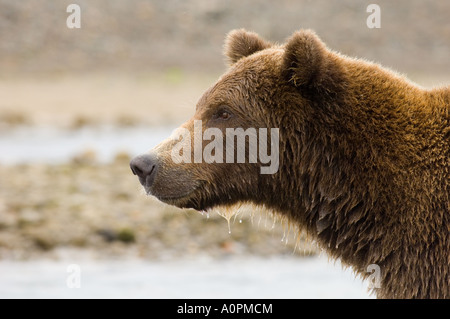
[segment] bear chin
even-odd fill
[[[177,189],[173,187],[169,188],[161,187],[159,184],[157,187],[153,187],[144,185],[143,184],[146,195],[156,197],[160,201],[167,204],[181,208],[194,208],[199,205],[196,203],[199,201],[198,198],[202,198],[202,193],[205,192],[204,188],[205,181],[198,180],[191,183],[191,186],[184,190]],[[197,209],[201,210],[201,208]]]
[[[193,209],[199,212],[215,212],[228,219],[226,216],[234,215],[234,211],[238,210],[242,203],[233,201],[227,197],[227,200],[219,196],[211,195],[201,184],[190,193],[178,196],[160,196],[153,194],[147,194],[154,196],[163,203],[183,209]]]
[[[195,190],[186,194],[178,195],[170,195],[172,196],[161,195],[155,194],[151,192],[147,192],[147,195],[156,197],[158,200],[166,204],[178,207],[179,208],[192,208],[196,210],[203,210],[203,208],[198,205],[194,199],[195,198],[194,193],[195,193],[197,189],[195,189]]]

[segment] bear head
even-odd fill
[[[285,192],[295,191],[297,175],[295,167],[303,160],[297,134],[302,134],[302,128],[314,119],[316,103],[339,90],[341,83],[339,68],[330,62],[334,57],[312,30],[302,30],[294,33],[284,45],[273,44],[263,39],[255,33],[241,29],[232,31],[227,35],[224,46],[224,52],[229,64],[229,70],[211,87],[206,91],[197,103],[194,116],[175,131],[172,135],[149,152],[133,159],[130,164],[133,173],[138,176],[147,193],[166,203],[183,208],[193,208],[197,210],[206,210],[219,205],[226,206],[241,202],[246,202],[271,206],[278,205]],[[240,141],[245,144],[236,145]]]

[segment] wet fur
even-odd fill
[[[235,124],[242,127],[276,127],[280,129],[280,170],[274,175],[259,175],[257,167],[247,164],[186,164],[183,168],[167,162],[163,170],[167,179],[178,180],[180,187],[188,188],[189,180],[202,180],[202,187],[194,189],[188,200],[169,202],[180,207],[191,207],[199,210],[242,202],[261,204],[289,219],[293,223],[304,229],[333,257],[352,267],[363,277],[368,277],[367,266],[377,264],[381,270],[381,288],[375,289],[377,296],[384,298],[450,298],[450,124],[449,120],[450,92],[449,87],[425,90],[392,71],[373,63],[351,58],[329,50],[312,31],[302,30],[291,36],[284,45],[274,45],[245,30],[235,30],[228,35],[224,49],[230,64],[230,69],[200,100],[194,118],[207,120],[209,111],[225,100],[238,117]],[[169,173],[173,170],[188,172],[191,177],[181,180],[178,175]],[[160,185],[162,193],[165,186],[163,181]]]

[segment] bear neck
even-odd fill
[[[382,114],[374,119],[362,116],[360,112],[354,114],[340,107],[340,103],[348,106],[349,101],[335,101],[328,103],[323,100],[312,105],[299,122],[280,126],[280,173],[269,177],[265,198],[261,199],[269,207],[295,222],[312,237],[333,257],[341,260],[344,265],[350,266],[364,278],[371,276],[371,264],[381,268],[381,287],[373,287],[378,297],[449,297],[450,292],[442,292],[438,285],[449,286],[445,282],[449,277],[448,262],[449,238],[437,238],[435,234],[448,234],[448,220],[430,224],[434,217],[430,217],[431,206],[417,207],[417,201],[430,202],[427,196],[434,196],[428,193],[418,194],[414,182],[421,174],[428,175],[426,162],[421,169],[412,166],[419,160],[414,149],[409,149],[407,140],[412,134],[428,139],[426,128],[418,124],[421,132],[403,132],[397,135],[388,136],[388,146],[380,128],[393,132],[400,129],[399,122],[409,114],[397,114],[391,121]],[[372,109],[370,100],[359,107],[366,112],[379,115],[380,110]],[[427,220],[435,233],[430,233],[419,220]],[[446,203],[442,199],[438,203],[444,212]],[[299,127],[294,132],[286,128]],[[417,114],[419,121],[427,120]],[[357,134],[361,129],[365,130],[365,134]],[[329,116],[331,107],[335,111]]]

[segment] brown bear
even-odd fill
[[[302,30],[294,33],[284,45],[275,45],[244,29],[229,32],[224,47],[231,68],[199,99],[193,118],[181,127],[189,132],[194,132],[196,123],[201,120],[201,132],[214,127],[224,132],[228,128],[279,128],[278,169],[271,174],[262,174],[260,170],[263,164],[260,160],[240,162],[174,161],[172,151],[180,137],[168,139],[149,152],[133,159],[130,164],[133,173],[138,176],[147,193],[155,196],[163,202],[180,207],[206,210],[219,205],[227,206],[242,202],[263,205],[287,218],[309,234],[333,257],[353,267],[364,279],[371,275],[371,264],[379,267],[379,286],[374,289],[379,298],[450,298],[450,87],[425,90],[392,71],[374,63],[348,57],[328,49],[312,30]],[[206,148],[204,139],[200,147]]]

